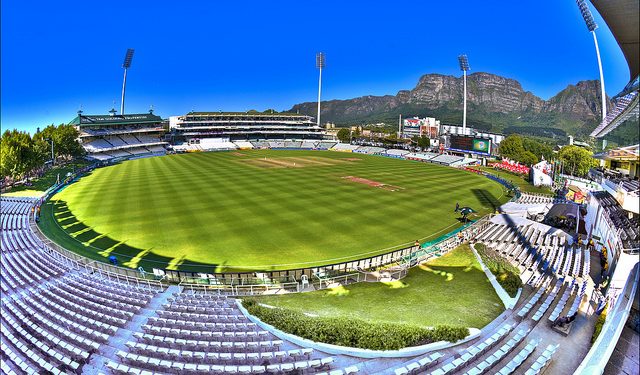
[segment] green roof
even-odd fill
[[[73,125],[86,126],[97,125],[120,125],[146,123],[157,123],[162,122],[162,117],[148,113],[142,114],[110,115],[79,115],[68,124]]]

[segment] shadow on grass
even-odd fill
[[[148,271],[154,268],[166,269],[197,273],[214,273],[218,268],[218,264],[212,263],[190,262],[183,256],[173,258],[163,256],[153,252],[152,249],[143,249],[128,245],[125,241],[119,240],[111,237],[105,233],[100,233],[78,220],[71,212],[64,201],[48,201],[42,208],[39,226],[44,233],[62,247],[92,259],[107,263],[109,263],[109,256],[115,256],[121,266],[134,269],[141,267]]]
[[[495,212],[499,208],[501,204],[500,204],[499,200],[494,197],[493,194],[485,189],[470,189],[476,198],[483,206],[487,206],[491,208]]]

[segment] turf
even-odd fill
[[[345,261],[382,253],[411,244],[417,239],[428,241],[461,226],[453,209],[456,202],[473,207],[480,215],[492,211],[506,200],[502,186],[482,176],[444,166],[365,155],[322,151],[251,150],[253,151],[184,154],[134,160],[96,170],[55,195],[42,210],[41,227],[48,236],[65,247],[93,258],[103,260],[115,254],[121,265],[134,268],[141,266],[207,272],[235,270],[269,270],[297,268]],[[347,176],[383,183],[386,187],[377,187],[349,180]]]
[[[535,186],[526,179],[527,178],[526,174],[525,176],[507,171],[499,170],[489,167],[473,167],[482,170],[497,176],[505,180],[510,182],[519,188],[523,192],[533,193],[552,194],[552,191],[548,187],[540,186],[539,187]]]
[[[404,279],[393,283],[359,283],[321,291],[273,296],[256,297],[257,301],[270,305],[327,317],[352,317],[374,322],[404,323],[427,327],[445,324],[481,328],[496,318],[505,309],[467,244],[463,245],[441,257],[436,258],[421,266],[412,268]]]
[[[31,185],[20,185],[9,188],[3,195],[16,197],[29,196],[40,197],[49,188],[57,182],[58,175],[61,181],[65,179],[67,173],[72,172],[89,164],[87,161],[82,160],[78,160],[61,166],[55,166],[43,174],[43,176],[31,180]]]

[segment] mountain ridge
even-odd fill
[[[597,123],[600,117],[599,80],[586,80],[571,84],[546,101],[529,91],[525,91],[518,80],[484,72],[475,72],[467,76],[467,121],[469,125],[488,130],[500,131],[508,127],[529,126],[539,126],[558,129],[580,135],[586,135]],[[463,82],[461,77],[436,73],[421,75],[414,89],[400,90],[396,95],[362,96],[350,99],[339,99],[323,101],[321,108],[321,119],[341,125],[358,124],[365,122],[382,121],[393,124],[397,121],[398,115],[409,116],[428,116],[435,117],[446,123],[462,123]],[[294,105],[289,111],[315,116],[318,102],[305,102]]]

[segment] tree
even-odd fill
[[[430,145],[430,139],[427,137],[423,135],[423,136],[418,137],[416,144],[423,150],[427,149]]]
[[[340,142],[345,143],[350,143],[351,136],[350,129],[346,128],[343,128],[338,131],[337,136]]]
[[[84,155],[84,149],[78,141],[79,136],[79,132],[74,126],[61,124],[56,129],[54,135],[54,144],[58,149],[57,155],[72,157],[72,158],[79,157]]]
[[[41,166],[47,158],[41,143],[34,141],[28,133],[15,130],[10,131],[8,130],[3,133],[0,139],[0,173],[2,177],[8,176],[13,179],[19,179],[23,177],[34,169]]]
[[[517,134],[511,134],[502,141],[499,146],[499,151],[502,156],[528,165],[535,164],[539,161],[538,157],[543,155],[547,158],[550,158],[552,154],[550,147],[531,139],[524,138]]]
[[[568,145],[561,148],[557,155],[559,160],[563,163],[565,173],[568,173],[574,176],[585,176],[591,168],[595,167],[598,163],[592,156],[592,152],[579,146],[573,145]]]
[[[520,159],[520,158],[524,152],[524,149],[522,137],[516,134],[511,134],[502,141],[499,146],[499,152],[502,157],[504,157],[516,160]]]
[[[50,139],[54,143],[55,158],[62,157],[74,158],[84,155],[84,150],[78,141],[79,133],[73,126],[63,124],[58,126],[50,125],[35,134],[31,137],[28,133],[16,130],[6,131],[0,137],[0,177],[9,177],[14,180],[21,179],[44,165],[45,161],[50,159]]]
[[[73,158],[83,156],[85,152],[81,145],[78,141],[79,133],[74,126],[62,124],[58,126],[50,125],[34,135],[34,139],[37,141],[42,141],[49,144],[49,140],[53,140],[54,148],[54,155],[56,159],[60,157],[68,157]]]
[[[535,155],[538,160],[543,157],[547,160],[551,160],[553,157],[553,152],[552,148],[548,145],[544,143],[538,141],[534,139],[523,137],[523,146],[526,151],[529,151]]]

